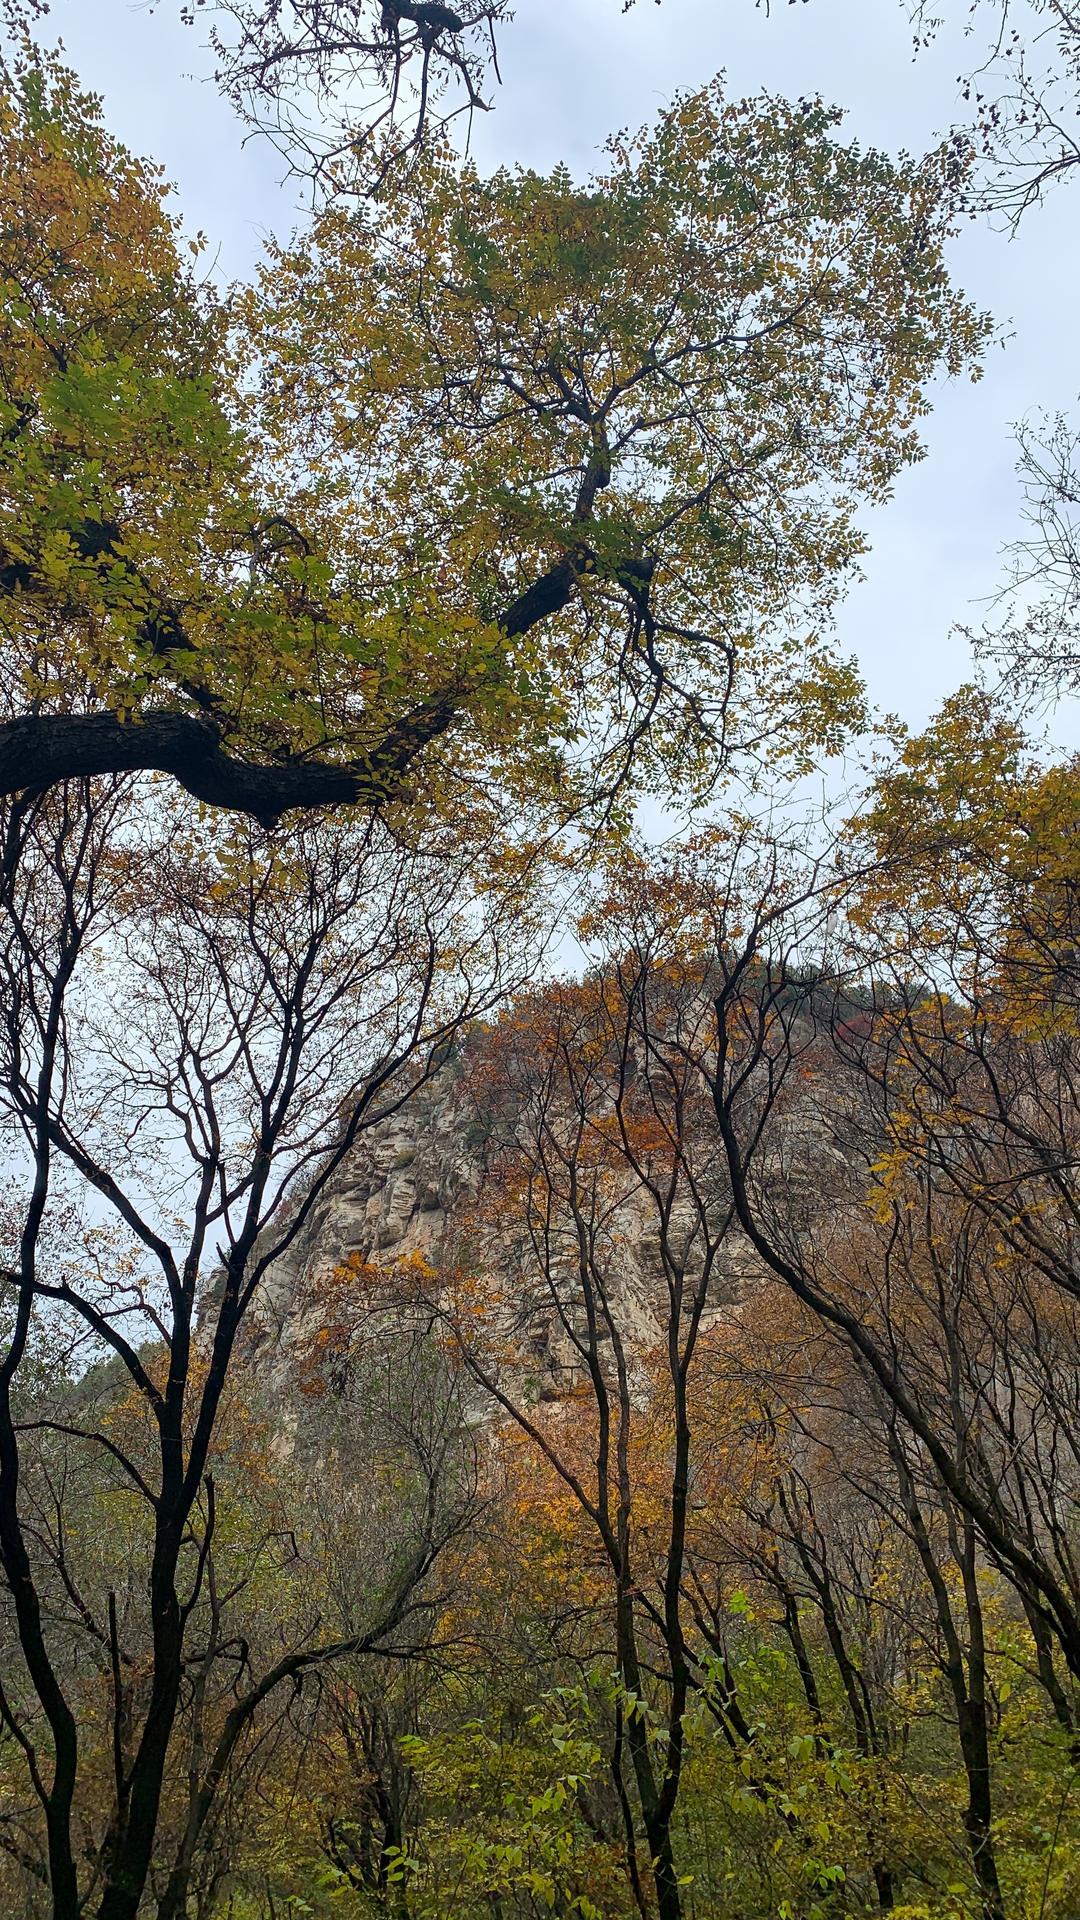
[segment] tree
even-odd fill
[[[205,1642],[192,1659],[191,1701],[178,1729],[189,1750],[186,1778],[178,1793],[175,1763],[165,1781],[177,1809],[169,1833],[158,1835],[157,1920],[184,1920],[192,1892],[212,1893],[216,1879],[258,1878],[260,1847],[246,1838],[256,1820],[265,1847],[267,1824],[258,1789],[279,1772],[281,1744],[307,1774],[317,1801],[332,1796],[333,1779],[312,1767],[306,1751],[325,1730],[350,1753],[354,1802],[328,1814],[323,1837],[333,1859],[353,1858],[359,1884],[385,1894],[404,1835],[407,1774],[397,1750],[392,1681],[441,1655],[440,1619],[453,1591],[454,1573],[447,1563],[477,1520],[475,1445],[456,1384],[439,1365],[433,1342],[369,1325],[361,1354],[334,1353],[334,1325],[323,1323],[301,1332],[293,1347],[309,1355],[287,1453],[280,1438],[260,1476],[236,1402],[255,1408],[266,1427],[282,1418],[282,1399],[251,1352],[234,1369],[215,1479],[215,1508],[233,1527],[206,1554],[205,1604],[192,1623]],[[252,1332],[266,1334],[266,1301],[258,1302]]]
[[[660,1917],[682,1912],[673,1834],[685,1754],[685,1720],[695,1677],[683,1599],[690,1474],[689,1380],[704,1316],[723,1286],[722,1247],[732,1218],[715,1148],[696,1126],[703,1035],[701,995],[695,975],[663,981],[646,951],[632,951],[609,975],[576,989],[551,990],[534,1010],[521,1007],[494,1037],[477,1069],[479,1106],[495,1105],[494,1133],[482,1189],[480,1217],[500,1222],[506,1305],[494,1297],[490,1315],[468,1295],[452,1329],[464,1362],[504,1414],[516,1422],[577,1504],[605,1564],[605,1603],[613,1618],[618,1688],[613,1773],[626,1824],[628,1870],[641,1911],[646,1912],[621,1751],[624,1740]],[[569,1418],[551,1422],[529,1404],[526,1381],[546,1340],[551,1343],[558,1391],[567,1397]],[[646,1214],[645,1247],[637,1261],[628,1249],[624,1212],[637,1201]],[[651,1363],[658,1370],[649,1413],[643,1407]],[[486,1260],[483,1240],[470,1257]],[[651,1453],[656,1477],[645,1478]]]
[[[504,937],[529,966],[517,879],[476,898],[467,877],[476,854],[453,828],[418,852],[375,819],[308,826],[270,857],[250,830],[224,842],[193,813],[185,823],[134,803],[126,781],[105,788],[74,784],[9,806],[5,817],[3,1116],[19,1196],[8,1224],[4,1284],[12,1308],[0,1377],[0,1552],[21,1655],[0,1712],[21,1753],[45,1829],[53,1916],[69,1920],[92,1898],[104,1920],[122,1920],[138,1910],[155,1850],[164,1780],[183,1690],[205,1656],[193,1652],[212,1598],[218,1514],[214,1456],[239,1334],[268,1267],[300,1235],[326,1182],[362,1131],[398,1109],[433,1071],[462,1024],[494,1004],[507,982]],[[75,1621],[97,1659],[105,1632],[115,1750],[111,1782],[93,1810],[88,1862],[76,1844],[89,1760],[65,1653],[69,1629],[50,1617],[70,1562],[43,1546],[26,1500],[35,1495],[25,1450],[43,1430],[118,1473],[139,1513],[146,1558],[122,1627],[144,1646],[145,1658],[129,1666],[114,1606]],[[318,1623],[237,1693],[213,1749],[192,1765],[192,1806],[174,1891],[163,1894],[163,1914],[181,1911],[184,1873],[232,1751],[267,1695],[313,1667],[389,1633],[416,1607],[416,1590],[456,1523],[433,1464],[411,1547],[392,1559],[381,1610],[320,1638]],[[129,1394],[128,1433],[88,1397],[72,1417],[70,1392],[25,1414],[20,1399],[35,1326],[57,1309],[82,1330],[81,1360],[109,1356]]]
[[[805,882],[786,905],[751,906],[747,944],[734,946],[722,893],[707,888],[701,911],[716,914],[714,1101],[738,1220],[762,1262],[843,1341],[885,1415],[899,1514],[931,1586],[968,1783],[965,1823],[985,1914],[1004,1912],[992,1827],[985,1637],[978,1573],[985,1557],[1011,1585],[1032,1635],[1038,1676],[1061,1726],[1071,1732],[1078,1646],[1073,1541],[1075,1202],[1069,1170],[1076,1124],[1071,849],[1075,818],[1070,770],[1035,771],[1021,762],[1015,730],[974,703],[974,717],[958,701],[926,739],[910,743],[859,827],[877,860],[826,894],[833,914],[846,884],[866,941],[856,949],[874,988],[855,1004],[832,966],[805,973]],[[769,1136],[801,1109],[804,1134],[829,1140],[845,1177],[828,1223],[807,1223],[776,1184]],[[916,1481],[926,1480],[961,1580],[964,1626],[960,1629]]]
[[[271,821],[293,808],[385,803],[432,787],[473,803],[494,784],[574,810],[659,778],[707,789],[736,747],[829,748],[858,711],[857,678],[827,645],[828,611],[859,553],[855,501],[885,497],[899,468],[915,457],[928,377],[970,363],[985,327],[948,285],[942,259],[956,177],[950,152],[899,165],[835,140],[836,115],[815,104],[725,103],[715,87],[676,103],[652,133],[613,143],[606,173],[582,189],[564,173],[479,176],[436,153],[372,203],[329,206],[301,242],[273,249],[259,286],[226,309],[195,278],[154,172],[119,149],[69,75],[45,65],[9,74],[4,111],[5,432],[2,576],[7,649],[0,791],[34,791],[62,778],[160,768],[207,802]]]

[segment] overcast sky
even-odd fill
[[[1021,528],[1011,423],[1035,411],[1072,406],[1076,398],[1076,314],[1080,299],[1080,192],[1063,190],[1027,218],[1015,240],[981,226],[966,229],[953,247],[954,276],[976,302],[991,309],[1007,339],[991,349],[983,382],[942,384],[926,432],[928,459],[901,478],[893,502],[864,518],[872,543],[864,583],[853,588],[839,622],[844,647],[858,655],[875,701],[917,725],[972,669],[955,623],[977,623],[1002,576],[1001,549]],[[620,0],[518,0],[518,19],[505,29],[495,111],[474,126],[473,151],[483,165],[516,159],[544,168],[560,160],[585,173],[607,132],[650,119],[675,91],[726,70],[729,92],[818,93],[847,109],[849,133],[891,150],[921,151],[963,113],[956,80],[972,50],[958,31],[967,6],[955,0],[956,25],[916,60],[901,0],[811,0],[805,5],[774,4],[771,17],[747,0],[641,0],[624,16]],[[180,25],[180,0],[53,0],[51,22],[84,80],[105,95],[108,122],[130,146],[161,161],[176,184],[184,216],[218,248],[224,276],[247,274],[267,232],[288,230],[297,220],[297,183],[283,182],[281,158],[256,137],[242,147],[240,128],[205,77],[212,70],[203,32]],[[1080,723],[1074,713],[1055,723],[1056,737],[1080,743]]]

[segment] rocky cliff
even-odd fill
[[[477,1200],[485,1197],[494,1138],[470,1085],[468,1048],[406,1102],[397,1114],[366,1134],[326,1185],[297,1239],[267,1275],[249,1327],[252,1348],[263,1373],[287,1396],[326,1314],[327,1287],[335,1274],[361,1263],[392,1269],[417,1254],[433,1269],[458,1258],[465,1227],[472,1261],[518,1305],[517,1341],[532,1356],[539,1398],[560,1393],[579,1365],[547,1285],[541,1283],[519,1212],[480,1207],[482,1225],[477,1239]],[[834,1209],[842,1191],[851,1192],[851,1172],[813,1099],[802,1097],[772,1129],[768,1158],[771,1199],[795,1231],[802,1231]],[[632,1345],[651,1346],[662,1333],[667,1288],[658,1246],[655,1205],[631,1178],[604,1223],[605,1252],[618,1318]],[[762,1271],[751,1248],[734,1223],[728,1225],[709,1285],[706,1323],[744,1297]],[[717,1217],[728,1212],[726,1177],[718,1143],[712,1143],[706,1165]],[[677,1244],[682,1206],[688,1267],[694,1264],[694,1209],[677,1200],[671,1231]]]

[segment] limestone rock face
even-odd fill
[[[292,1349],[308,1344],[323,1282],[352,1260],[390,1266],[418,1252],[437,1268],[456,1206],[474,1195],[481,1171],[480,1156],[468,1140],[470,1115],[459,1094],[460,1076],[449,1066],[408,1099],[395,1114],[366,1133],[329,1180],[289,1249],[269,1268],[251,1315],[251,1341],[256,1356],[273,1367],[272,1350],[287,1367]]]
[[[327,1282],[357,1262],[390,1270],[419,1254],[434,1271],[459,1260],[466,1230],[470,1270],[489,1277],[505,1299],[515,1345],[535,1362],[534,1389],[537,1398],[559,1397],[581,1368],[571,1335],[581,1309],[573,1234],[565,1241],[565,1297],[557,1277],[540,1272],[524,1221],[514,1209],[473,1208],[483,1188],[491,1150],[489,1132],[469,1091],[465,1061],[451,1061],[386,1120],[365,1133],[328,1182],[296,1239],[268,1271],[249,1319],[250,1351],[285,1398],[305,1354],[320,1335],[325,1349],[336,1336],[325,1328]],[[797,1098],[772,1129],[765,1158],[765,1211],[774,1217],[780,1241],[838,1223],[851,1192],[851,1166],[826,1117],[814,1100]],[[668,1285],[659,1246],[655,1204],[631,1176],[603,1222],[600,1261],[627,1348],[646,1350],[664,1336]],[[717,1142],[705,1161],[712,1217],[726,1226],[709,1286],[705,1326],[744,1299],[763,1273],[758,1258],[730,1215],[725,1166]],[[692,1280],[698,1255],[694,1211],[679,1201],[673,1212],[667,1240]]]

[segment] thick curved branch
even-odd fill
[[[338,765],[296,757],[268,765],[248,761],[224,750],[220,728],[207,717],[162,710],[128,721],[112,713],[23,715],[0,726],[0,795],[42,789],[71,778],[154,770],[173,775],[192,796],[209,804],[250,815],[270,827],[287,811],[342,805],[378,806],[394,796],[418,753],[448,728],[458,711],[453,695],[420,704],[392,727],[376,747],[357,761]]]
[[[172,775],[192,796],[210,805],[250,815],[269,828],[286,812],[342,805],[376,807],[395,797],[418,754],[449,728],[461,710],[461,695],[454,689],[417,705],[389,728],[381,741],[361,757],[337,763],[295,756],[269,764],[246,760],[223,746],[224,724],[212,715],[153,709],[130,721],[112,713],[25,714],[0,725],[0,795],[41,791],[68,779],[154,770]],[[520,637],[568,604],[574,590],[575,564],[565,557],[543,574],[509,606],[498,625],[508,639]]]

